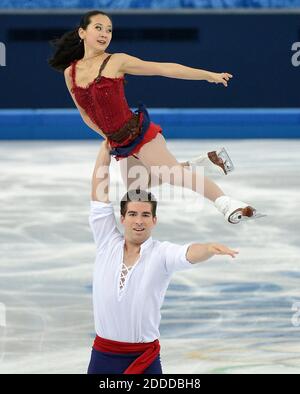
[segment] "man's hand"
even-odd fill
[[[228,85],[228,83],[229,79],[233,77],[231,74],[227,73],[219,73],[209,72],[209,74],[207,80],[209,82],[219,84],[217,83],[222,83],[226,88]]]
[[[220,244],[214,243],[206,243],[204,244],[191,244],[187,251],[186,257],[189,262],[193,264],[208,260],[215,255],[228,255],[233,258],[237,256],[234,256],[240,252],[231,249],[226,246]]]
[[[232,257],[233,258],[235,258],[235,255],[239,253],[240,252],[231,249],[226,246],[225,246],[221,244],[210,243],[212,244],[208,244],[208,251],[214,255],[228,255]]]

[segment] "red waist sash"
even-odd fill
[[[152,342],[148,343],[136,343],[120,342],[112,340],[106,339],[96,336],[93,347],[97,351],[123,354],[139,352],[144,352],[134,360],[124,372],[124,374],[142,374],[152,363],[156,359],[159,354],[160,350],[160,344],[158,339]]]

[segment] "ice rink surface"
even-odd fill
[[[186,242],[219,242],[239,250],[240,254],[236,259],[218,256],[187,271],[174,274],[162,308],[161,335],[161,358],[164,373],[300,373],[300,192],[300,140],[169,140],[168,147],[179,160],[187,160],[201,152],[225,145],[236,167],[235,172],[225,177],[214,178],[227,194],[248,202],[269,216],[265,218],[235,226],[228,224],[207,199],[202,207],[193,192],[187,191],[184,199],[160,199],[158,210],[158,224],[152,237],[182,244]],[[88,222],[91,177],[100,141],[2,142],[0,146],[0,367],[1,373],[86,373],[94,332],[91,293],[91,284],[95,250]],[[118,163],[113,160],[111,172],[112,192],[116,190],[123,195]],[[119,215],[118,203],[113,201],[117,220]],[[152,189],[156,196],[158,189]]]

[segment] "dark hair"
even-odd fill
[[[48,59],[48,64],[57,71],[62,72],[70,65],[72,61],[77,60],[83,58],[84,54],[84,45],[78,33],[79,28],[86,29],[90,23],[90,19],[92,16],[100,14],[108,17],[112,24],[112,19],[107,13],[97,10],[92,11],[88,12],[81,17],[80,24],[74,30],[66,32],[61,38],[51,40],[50,45],[54,46],[56,50],[52,58]]]
[[[143,202],[149,202],[151,205],[152,216],[154,217],[156,216],[157,202],[157,201],[153,194],[144,190],[138,189],[134,189],[136,190],[131,190],[129,191],[125,194],[120,202],[120,211],[122,216],[125,217],[127,210],[128,202],[134,202],[138,201]]]

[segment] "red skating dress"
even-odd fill
[[[125,77],[112,78],[103,76],[101,74],[105,66],[112,55],[108,55],[102,63],[98,76],[90,83],[85,87],[78,86],[76,83],[76,64],[78,60],[71,63],[71,68],[70,73],[72,81],[72,86],[71,90],[75,97],[78,103],[85,111],[94,124],[99,127],[107,137],[114,152],[119,152],[113,154],[116,160],[124,158],[139,152],[142,146],[156,137],[157,133],[162,133],[162,128],[148,119],[147,126],[143,131],[139,138],[129,136],[128,138],[118,143],[109,138],[131,120],[134,114],[129,107],[125,96],[124,87]],[[143,122],[146,115],[144,110],[140,111],[139,124],[140,127],[145,126]]]

